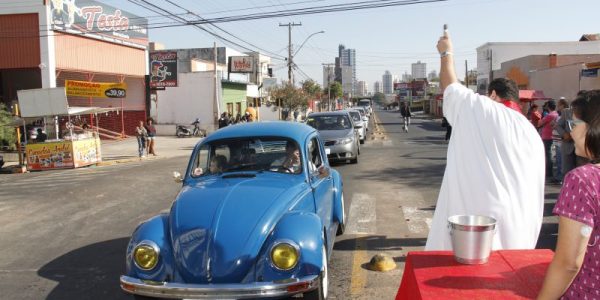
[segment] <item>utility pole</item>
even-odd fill
[[[327,101],[328,106],[328,110],[331,111],[331,80],[332,82],[331,75],[331,68],[336,64],[332,63],[323,63],[322,65],[327,68],[327,72],[328,94],[328,103]]]
[[[468,62],[469,61],[465,60],[465,85],[468,89],[469,84],[468,77]]]
[[[288,44],[289,44],[288,49],[288,77],[289,83],[293,85],[292,68],[293,64],[292,57],[293,59],[292,52],[292,46],[291,31],[293,26],[302,26],[302,24],[300,23],[295,23],[281,24],[280,22],[279,26],[282,27],[288,26],[289,35],[289,39]]]

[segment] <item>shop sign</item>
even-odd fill
[[[254,72],[254,62],[253,57],[245,56],[233,56],[229,58],[229,72],[232,73],[250,73]]]
[[[78,141],[73,141],[74,153],[74,165],[77,169],[77,167],[85,166],[95,164],[101,161],[101,157],[99,149],[100,141],[99,139],[85,139]]]
[[[80,81],[70,80],[65,80],[65,87],[67,96],[83,97],[102,98],[126,98],[126,93],[127,87],[126,83],[117,83],[95,82]]]
[[[406,89],[408,88],[408,84],[406,83],[394,83],[394,90],[401,90]]]
[[[150,88],[171,87],[178,87],[177,76],[177,51],[152,51],[149,56],[150,60]]]
[[[29,144],[26,146],[27,166],[28,170],[44,170],[60,168],[73,168],[74,166],[72,144],[69,140],[64,142]]]
[[[71,33],[82,34],[88,37],[120,43],[139,45],[144,47],[148,45],[148,38],[147,29],[148,23],[147,19],[125,12],[120,9],[99,2],[88,0],[51,0],[52,22],[54,30],[63,31]]]

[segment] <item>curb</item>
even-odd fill
[[[165,157],[163,156],[157,156],[153,157],[147,157],[143,158],[137,157],[128,158],[124,159],[110,160],[100,162],[95,165],[97,167],[110,166],[120,164],[124,164],[134,162],[153,160],[159,159]]]

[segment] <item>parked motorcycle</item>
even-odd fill
[[[199,137],[203,137],[202,131],[200,129],[200,121],[201,120],[197,119],[192,123],[190,124],[194,126],[193,130],[187,125],[176,125],[176,136],[179,137],[190,137],[194,136]]]

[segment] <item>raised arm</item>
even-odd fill
[[[454,67],[453,52],[452,54],[453,49],[451,41],[449,35],[447,31],[445,31],[443,36],[439,40],[437,46],[438,51],[441,56],[440,81],[442,93],[443,93],[447,86],[453,83],[458,82],[455,71]]]

